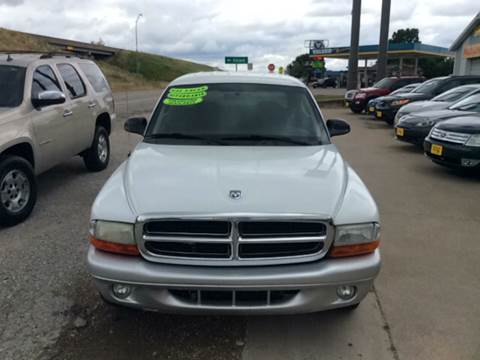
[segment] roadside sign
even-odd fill
[[[248,64],[248,57],[227,56],[226,58],[225,56],[225,64]]]
[[[275,65],[273,64],[269,64],[268,67],[267,67],[270,72],[273,72],[275,69]]]

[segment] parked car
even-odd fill
[[[360,113],[366,109],[368,103],[371,99],[390,94],[391,92],[409,84],[414,83],[422,82],[423,78],[415,76],[408,76],[406,77],[388,77],[381,80],[370,87],[352,91],[347,91],[345,95],[345,105],[349,107],[355,113]]]
[[[435,125],[429,135],[424,142],[424,150],[426,155],[434,162],[449,167],[480,170],[480,115],[466,116],[458,118],[453,118]]]
[[[322,88],[333,87],[333,88],[337,87],[337,81],[333,78],[328,77],[326,78],[320,79],[313,83],[312,87],[315,88],[321,87]]]
[[[449,90],[429,100],[419,101],[402,106],[396,114],[394,124],[397,124],[400,118],[405,115],[417,112],[445,109],[462,99],[474,94],[480,92],[480,84],[472,84],[470,85],[463,85]]]
[[[91,213],[90,245],[87,262],[88,268],[101,295],[107,302],[135,308],[167,312],[265,314],[312,312],[334,308],[354,308],[369,292],[380,267],[378,210],[367,188],[331,142],[330,137],[349,133],[350,126],[342,120],[324,120],[312,94],[303,83],[293,77],[219,72],[183,75],[170,84],[155,108],[148,124],[146,118],[131,118],[124,124],[127,131],[142,135],[143,139],[107,182],[96,198]]]
[[[476,115],[480,113],[480,94],[478,93],[468,97],[458,102],[446,109],[414,113],[403,116],[395,127],[395,135],[398,140],[411,143],[419,146],[423,146],[423,142],[434,125],[440,122],[453,118],[457,118],[465,116]]]
[[[376,105],[376,117],[385,121],[390,124],[393,124],[396,113],[404,105],[423,100],[428,100],[446,91],[461,85],[474,84],[480,84],[480,76],[447,76],[445,77],[440,77],[428,80],[410,93],[399,94],[383,100]]]
[[[394,91],[387,96],[392,96],[398,94],[411,92],[412,91],[420,85],[422,83],[412,83]],[[376,107],[377,102],[383,101],[384,97],[385,96],[380,96],[369,101],[367,107],[367,113],[375,115]]]
[[[87,168],[92,171],[100,171],[107,167],[110,153],[109,136],[112,122],[115,118],[113,98],[107,81],[99,68],[91,61],[69,56],[57,56],[50,54],[11,54],[0,54],[0,136],[0,225],[7,226],[14,225],[26,219],[34,207],[36,201],[37,187],[35,176],[76,155],[81,155]]]

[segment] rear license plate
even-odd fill
[[[373,113],[375,110],[375,108],[373,107],[369,107],[369,112]]]
[[[432,144],[430,149],[432,154],[439,156],[441,156],[443,153],[443,146],[435,144]]]
[[[376,117],[378,118],[382,118],[382,112],[381,111],[377,111],[376,113]]]
[[[344,107],[349,107],[349,104],[346,100],[344,104],[346,106]]]
[[[402,128],[396,128],[396,135],[399,136],[404,136],[404,129]]]

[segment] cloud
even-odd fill
[[[47,1],[28,0],[0,0],[0,22],[3,27],[24,31],[85,41],[102,39],[111,46],[133,49],[135,45],[134,29],[137,13],[145,14],[138,24],[140,50],[226,67],[223,60],[226,55],[248,55],[258,71],[266,71],[266,65],[273,61],[277,66],[285,66],[298,55],[306,52],[303,41],[313,39],[328,39],[331,46],[348,46],[350,40],[351,0],[297,0],[293,3],[286,0],[243,0],[234,4],[229,0],[54,0]],[[422,42],[448,47],[478,10],[470,1],[457,1],[454,6],[450,0],[403,0],[392,2],[390,32],[406,27],[419,27]],[[380,21],[381,2],[377,0],[363,0],[362,5],[360,44],[374,44],[378,42]],[[340,60],[327,60],[327,68],[345,68],[347,62]],[[445,21],[446,12],[457,14]]]

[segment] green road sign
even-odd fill
[[[225,57],[225,64],[248,64],[248,57],[237,57],[227,56],[229,57]]]

